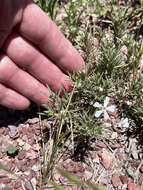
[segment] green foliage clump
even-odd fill
[[[7,151],[9,155],[12,155],[18,152],[19,151],[19,147],[13,146],[11,145],[7,147]]]

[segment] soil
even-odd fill
[[[90,144],[79,144],[75,148],[73,155],[70,146],[66,147],[66,151],[62,152],[61,158],[56,165],[61,168],[65,169],[71,173],[86,181],[90,181],[103,187],[107,190],[143,190],[143,145],[137,140],[137,136],[122,134],[119,130],[117,131],[111,128],[111,124],[105,121],[104,128],[104,139],[93,140]],[[40,159],[41,155],[41,124],[37,113],[39,108],[34,105],[33,107],[26,111],[15,111],[0,107],[0,163],[4,164],[7,168],[15,173],[20,179],[0,169],[0,188],[7,186],[9,190],[23,190],[39,190],[41,176],[41,163]],[[81,189],[66,179],[53,169],[53,178],[55,182],[62,185],[66,190],[77,190]],[[10,145],[17,146],[21,148],[16,154],[8,155],[7,148]],[[47,128],[47,122],[45,118],[42,118],[43,131]],[[114,116],[111,121],[118,123],[118,119]],[[47,184],[47,189],[54,189],[51,185]]]

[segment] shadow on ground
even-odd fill
[[[0,106],[0,127],[10,125],[17,125],[21,123],[23,123],[28,119],[35,117],[38,117],[38,113],[40,108],[36,104],[32,103],[30,107],[26,110],[22,111],[9,109],[4,107]]]

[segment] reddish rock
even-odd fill
[[[23,160],[25,158],[26,154],[27,153],[23,150],[21,151],[19,151],[18,155],[18,159],[21,160]]]
[[[14,190],[15,189],[21,188],[21,182],[20,181],[16,181],[14,186]]]
[[[28,133],[34,133],[34,131],[32,127],[28,127],[27,130]]]
[[[0,135],[3,135],[1,134],[5,135],[5,129],[6,128],[2,127],[0,129]]]
[[[3,135],[5,136],[8,135],[9,131],[9,129],[4,127],[1,127],[0,130],[0,136]]]
[[[30,142],[28,141],[34,139],[34,131],[33,133],[29,133],[27,134],[28,142]]]
[[[29,179],[30,180],[34,177],[36,177],[36,172],[32,170],[30,170]]]
[[[41,130],[39,129],[35,129],[35,135],[38,136],[41,134]]]
[[[118,154],[118,159],[121,161],[125,159],[125,154],[119,153]]]
[[[32,184],[28,181],[24,184],[25,189],[28,190],[33,190]]]
[[[59,180],[60,183],[63,184],[68,183],[68,179],[64,178],[66,177],[61,176]],[[47,181],[48,183],[48,180]]]
[[[104,152],[99,152],[98,154],[101,158],[101,162],[103,166],[107,169],[109,169],[110,165],[111,165],[112,159],[110,155],[107,151],[102,151]]]
[[[27,135],[27,128],[25,127],[23,127],[22,130],[23,135]]]
[[[6,167],[10,170],[14,170],[15,166],[13,162],[11,161],[13,160],[11,160],[7,162]]]
[[[28,123],[30,124],[34,124],[39,122],[39,118],[31,118],[33,119],[28,119]]]
[[[36,143],[34,137],[32,138],[28,138],[28,142],[31,146],[32,145]]]
[[[142,185],[143,180],[143,176],[140,176],[137,181],[138,184],[141,185]]]
[[[6,184],[12,182],[10,181],[12,180],[7,177],[3,177],[1,178],[0,179],[0,183],[2,183]]]
[[[139,160],[133,160],[129,163],[131,163],[131,166],[137,168],[139,166],[140,162]]]
[[[35,125],[34,123],[33,128],[37,130],[41,130],[41,127],[39,123],[36,124]]]
[[[102,185],[107,186],[109,183],[109,178],[102,178],[100,182]],[[93,174],[92,173],[92,175],[93,175]]]
[[[79,190],[77,185],[73,185],[72,188],[72,190]]]
[[[1,152],[2,154],[7,152],[6,147],[2,146],[1,148]]]
[[[75,162],[71,162],[70,164],[66,165],[66,169],[70,172],[72,173],[76,173],[81,172],[82,174],[85,170],[84,167],[83,167],[77,163]]]
[[[37,163],[37,159],[38,158],[29,160],[27,164],[28,164],[28,167],[33,168],[31,167]]]
[[[115,188],[121,185],[121,181],[118,174],[116,172],[114,175],[113,173],[112,180],[111,178],[112,183]]]
[[[20,133],[18,132],[14,137],[10,137],[14,140],[20,137]]]
[[[120,148],[122,146],[120,144],[111,142],[110,144],[109,142],[110,147],[113,149]]]
[[[19,146],[19,143],[16,141],[14,141],[13,144],[13,146]]]
[[[128,186],[128,190],[140,190],[140,187],[137,185],[133,183],[129,183]]]
[[[17,168],[21,171],[23,172],[27,170],[28,169],[27,165],[27,161],[26,160],[24,161],[20,161],[16,163]]]
[[[2,148],[5,148],[6,149],[7,147],[11,145],[11,144],[10,140],[3,139],[2,142]],[[8,150],[4,150],[6,151]]]
[[[27,135],[23,135],[22,138],[22,139],[25,143],[28,142],[28,138]]]
[[[96,146],[97,146],[101,148],[106,148],[107,147],[102,141],[98,141],[96,144]]]
[[[18,131],[17,126],[13,125],[8,125],[9,131],[9,136],[14,139],[14,137],[15,139],[18,134]]]
[[[128,176],[126,175],[122,175],[121,174],[120,179],[123,184],[128,184],[129,180]]]
[[[72,188],[72,190],[82,190],[82,188],[76,185],[73,185]]]

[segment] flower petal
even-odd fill
[[[122,117],[121,122],[122,120],[122,125],[127,124],[125,123],[129,123],[129,122],[128,118],[123,119]]]
[[[101,117],[100,116],[103,112],[103,110],[99,110],[101,111],[96,111],[95,116],[95,117],[99,118],[97,117]]]
[[[113,105],[108,107],[107,106],[106,110],[112,112],[116,111],[115,110],[115,106]]]
[[[102,105],[100,103],[96,102],[92,105],[96,108],[102,108]]]
[[[128,119],[129,118],[124,118],[126,119],[122,120],[122,125],[120,125],[124,128],[129,128],[129,124],[130,126]]]
[[[104,119],[106,119],[106,120],[110,119],[109,115],[108,115],[107,111],[104,111]]]
[[[104,107],[107,107],[108,104],[110,99],[109,97],[105,97],[104,102]]]

